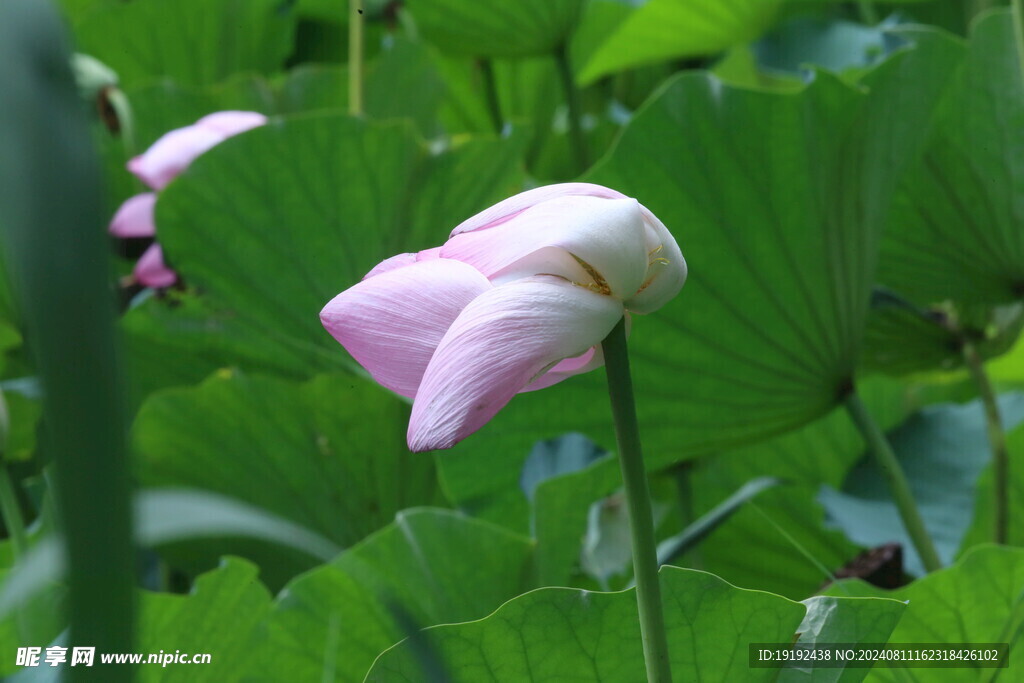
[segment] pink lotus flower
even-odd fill
[[[323,326],[383,386],[414,401],[407,437],[412,452],[448,448],[479,429],[518,393],[544,388],[603,365],[601,342],[627,312],[646,313],[656,310],[678,293],[686,278],[686,265],[679,247],[664,225],[637,201],[605,187],[581,182],[536,188],[505,200],[458,225],[443,246],[412,254],[400,254],[377,265],[359,283],[339,294],[320,312]]]
[[[225,139],[264,124],[267,119],[260,113],[239,111],[223,111],[205,116],[192,125],[168,132],[155,142],[145,153],[130,160],[127,165],[128,169],[154,191],[161,190],[185,170],[199,156]],[[113,218],[109,228],[110,234],[123,238],[156,237],[155,215],[156,191],[132,196],[124,202]],[[134,270],[135,280],[148,287],[167,287],[173,285],[177,278],[176,273],[165,265],[161,247],[155,241],[140,258]]]

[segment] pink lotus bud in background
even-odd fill
[[[203,117],[193,125],[171,131],[161,137],[141,155],[129,160],[127,168],[153,190],[160,191],[185,170],[201,154],[228,138],[266,123],[266,117],[258,112],[225,111]],[[134,195],[123,203],[113,218],[109,228],[110,234],[124,238],[156,237],[155,214],[156,192]],[[160,246],[154,243],[140,258],[134,271],[134,277],[141,284],[151,287],[168,287],[177,280],[175,272],[165,266]]]
[[[484,425],[518,393],[543,388],[604,364],[600,344],[624,314],[653,312],[677,294],[686,279],[686,264],[678,245],[661,221],[635,200],[607,188],[582,182],[540,187],[505,200],[458,225],[444,245],[415,254],[400,254],[377,265],[362,281],[335,297],[320,313],[325,328],[381,385],[414,400],[408,432],[408,445],[413,452],[449,448]]]

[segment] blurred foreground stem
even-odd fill
[[[996,543],[1005,544],[1008,538],[1009,502],[1009,459],[1004,429],[994,390],[984,367],[984,362],[973,343],[965,340],[963,344],[963,355],[977,388],[983,404],[988,438],[993,457],[994,483],[994,539]]]
[[[932,540],[928,534],[913,497],[907,478],[886,437],[870,415],[857,392],[853,390],[847,398],[845,404],[850,416],[864,438],[889,486],[890,491],[897,506],[904,526],[926,570],[932,572],[942,568],[941,562]]]
[[[349,113],[354,116],[361,116],[363,112],[363,88],[364,30],[362,0],[349,0],[349,53],[348,58],[349,94]]]
[[[625,319],[622,318],[602,343],[604,353],[613,418],[615,423],[617,447],[622,473],[631,534],[635,584],[648,683],[667,683],[671,681],[671,675],[658,576],[658,564],[651,503],[639,436],[625,334]]]
[[[3,251],[24,318],[27,344],[34,356],[43,391],[43,423],[55,468],[57,506],[67,562],[69,645],[95,647],[97,652],[132,652],[133,646],[135,567],[125,425],[118,364],[108,247],[99,161],[93,148],[90,129],[72,77],[63,20],[50,3],[37,0],[3,0],[0,5],[0,92],[17,106],[0,107],[0,226],[4,240]],[[67,681],[130,682],[134,666],[65,667]]]
[[[556,48],[554,57],[565,94],[568,110],[568,117],[570,141],[572,146],[578,167],[576,172],[581,173],[587,169],[589,162],[586,140],[582,125],[582,114],[578,89],[575,82],[571,66],[568,46],[564,44]]]

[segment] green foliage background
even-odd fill
[[[142,679],[404,681],[641,680],[643,665],[604,379],[596,372],[517,398],[485,428],[449,452],[414,455],[404,446],[409,404],[373,384],[318,323],[321,306],[389,255],[439,245],[457,223],[505,197],[539,184],[580,180],[607,185],[636,198],[666,222],[687,257],[690,275],[682,294],[658,312],[633,319],[631,357],[659,537],[675,544],[661,577],[677,680],[790,680],[801,673],[747,667],[747,642],[1011,642],[1012,666],[1024,666],[1024,394],[1024,227],[1024,46],[1012,13],[995,1],[859,2],[756,0],[365,1],[364,113],[349,114],[348,8],[343,0],[60,0],[73,49],[105,62],[131,108],[131,125],[113,131],[98,112],[95,94],[83,101],[103,168],[105,216],[141,188],[124,164],[166,132],[220,109],[260,110],[270,123],[218,144],[160,193],[157,236],[183,285],[162,292],[121,291],[120,333],[140,546],[137,651],[211,652],[212,666],[137,670]],[[0,673],[17,681],[16,648],[63,642],[65,587],[54,530],[52,426],[41,420],[41,392],[20,308],[34,295],[13,289],[20,263],[10,259],[0,273],[0,382],[11,418],[3,460],[32,550],[18,558],[11,540],[0,541]],[[926,577],[842,402],[854,387],[892,438],[947,568]],[[978,350],[998,393],[1010,452],[1011,527],[1007,545],[992,546],[992,459],[978,390],[964,366],[964,343]],[[861,550],[901,541],[908,577],[893,591],[836,576]],[[814,680],[900,680],[887,669],[807,672]],[[990,670],[930,670],[906,680],[981,680]],[[71,228],[100,241],[107,227],[84,222]],[[130,272],[131,260],[117,256],[110,283]]]

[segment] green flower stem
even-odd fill
[[[575,82],[571,67],[568,46],[564,44],[557,48],[554,55],[560,79],[565,93],[568,109],[569,128],[570,140],[576,159],[578,170],[581,174],[589,166],[589,158],[586,141],[582,126],[582,114],[578,89]]]
[[[1009,480],[1009,458],[1004,429],[994,390],[984,367],[984,362],[974,345],[968,341],[963,342],[963,355],[980,395],[984,408],[988,438],[993,455],[994,483],[995,490],[994,503],[995,510],[994,539],[996,543],[1006,544],[1008,538],[1009,500],[1008,486]]]
[[[669,683],[671,676],[658,575],[658,565],[652,511],[646,472],[643,461],[629,366],[625,330],[625,317],[616,325],[603,342],[606,370],[630,525],[636,590],[643,647],[649,683]]]
[[[501,134],[504,126],[503,117],[501,112],[500,101],[498,96],[492,61],[486,58],[480,60],[479,64],[482,73],[485,96],[488,109],[496,133]]]
[[[24,522],[15,491],[6,463],[0,463],[0,510],[7,532],[12,544],[13,554],[16,561],[23,555],[27,547]]]
[[[905,475],[886,437],[870,415],[856,391],[852,391],[846,400],[845,405],[852,419],[867,443],[888,483],[892,495],[896,503],[905,528],[927,571],[932,572],[942,568],[938,554],[921,518]]]
[[[362,0],[349,0],[349,58],[348,65],[349,87],[349,113],[354,116],[361,116],[363,112],[363,94],[364,24],[362,8]]]

